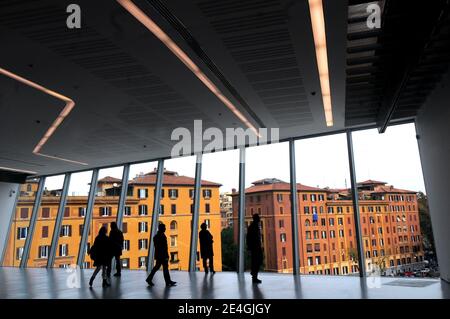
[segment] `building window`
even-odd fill
[[[48,226],[43,226],[42,229],[42,238],[48,238]]]
[[[311,232],[310,231],[306,231],[306,238],[307,240],[311,239]]]
[[[71,237],[72,233],[72,226],[70,225],[62,225],[60,235],[60,237]]]
[[[125,269],[129,269],[129,258],[122,258],[121,260],[122,268]]]
[[[128,232],[127,226],[128,224],[127,223],[123,223],[122,227],[122,231],[124,234]]]
[[[148,239],[139,239],[138,242],[138,246],[139,248],[138,247],[139,250],[148,249]]]
[[[313,249],[312,244],[307,244],[307,248],[306,246],[307,250],[307,253],[312,253],[313,251]]]
[[[304,206],[304,214],[310,214],[310,210],[309,206]]]
[[[305,221],[305,226],[308,227],[310,226],[310,221],[311,220],[307,219]]]
[[[99,207],[99,215],[103,217],[110,216],[112,215],[112,207]]]
[[[26,219],[28,218],[29,210],[28,208],[21,208],[20,211],[20,218],[22,219]]]
[[[171,204],[171,214],[174,215],[176,214],[176,204]]]
[[[329,226],[334,226],[334,218],[330,218],[329,221]]]
[[[17,230],[17,238],[18,240],[22,240],[27,238],[28,228],[29,227],[18,227]]]
[[[342,238],[344,237],[344,231],[345,230],[341,229],[339,231],[339,237]]]
[[[315,243],[314,246],[314,251],[316,252],[320,252],[320,243]]]
[[[147,232],[148,230],[148,223],[146,222],[139,222],[138,227],[138,231],[141,232]]]
[[[177,222],[175,221],[171,221],[170,226],[170,230],[175,231],[173,230],[177,230]]]
[[[332,230],[330,232],[330,238],[335,238],[335,232],[336,231]]]
[[[69,255],[68,244],[63,244],[59,245],[59,256],[64,257]]]
[[[160,213],[160,215],[164,215],[164,205],[161,204],[160,207],[159,215]]]
[[[85,217],[86,213],[86,207],[79,207],[78,210],[78,216],[81,217]]]
[[[47,259],[48,258],[49,246],[39,246],[38,258],[45,259]]]
[[[283,194],[277,194],[277,200],[278,202],[282,202],[283,200]]]
[[[43,207],[42,210],[42,214],[41,212],[42,218],[49,218],[50,216],[50,208],[46,207]]]
[[[178,198],[178,189],[169,189],[168,192],[170,199],[174,199]]]
[[[209,203],[205,203],[205,213],[210,213],[210,204]]]
[[[140,205],[138,206],[139,210],[139,216],[147,216],[148,214],[148,206],[146,205]]]
[[[171,235],[170,238],[170,247],[177,247],[177,236],[175,235]]]
[[[123,243],[123,251],[129,251],[130,249],[130,240],[124,240]]]
[[[286,243],[286,234],[285,233],[281,233],[280,236],[280,241],[284,243],[285,241]]]
[[[316,265],[320,265],[321,261],[320,263],[321,259],[320,256],[316,256],[315,259],[315,263]]]
[[[141,257],[139,257],[138,262],[139,268],[146,268],[147,264],[147,257],[143,256]]]
[[[18,247],[16,250],[16,260],[21,260],[22,258],[24,248],[22,247]]]
[[[284,228],[284,220],[279,220],[279,228]]]
[[[329,214],[333,214],[334,212],[334,207],[328,207],[328,212]]]
[[[189,189],[189,196],[190,198],[194,198],[194,189]]]
[[[177,263],[179,261],[178,256],[178,252],[171,252],[170,255],[170,262],[173,263]]]
[[[209,189],[204,189],[202,193],[203,193],[203,197],[206,199],[212,198],[211,197],[211,190]]]
[[[148,189],[138,189],[138,196],[140,199],[144,199],[148,198]]]
[[[124,216],[131,216],[131,206],[125,206],[124,209]]]
[[[284,210],[283,206],[280,206],[279,208],[279,212],[280,214],[284,214]]]
[[[70,207],[65,207],[64,212],[64,217],[70,217]]]
[[[310,197],[311,202],[315,202],[316,200],[316,194],[311,194]]]

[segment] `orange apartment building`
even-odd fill
[[[367,269],[372,270],[375,264],[387,275],[419,266],[423,260],[423,252],[416,192],[398,189],[381,182],[369,180],[358,184],[362,235]],[[357,272],[357,251],[353,210],[351,195],[348,189],[324,189],[297,184],[297,189],[301,274],[347,274]],[[264,179],[255,182],[246,191],[246,201],[245,216],[247,227],[251,221],[252,214],[257,213],[261,216],[262,237],[264,253],[264,266],[266,271],[283,272],[292,272],[292,245],[290,191],[290,184],[276,179]],[[238,212],[238,194],[234,189],[233,196],[233,220],[237,222]],[[236,226],[233,234],[236,241],[238,235]]]
[[[175,172],[165,170],[162,189],[160,222],[166,223],[170,258],[170,269],[175,270],[188,270],[191,221],[193,206],[194,178],[179,175]],[[145,269],[147,257],[156,178],[156,171],[146,174],[142,174],[129,181],[123,221],[124,245],[122,264],[124,268],[135,269]],[[76,263],[87,204],[87,196],[72,196],[68,195],[55,260],[55,267],[65,267]],[[30,252],[28,267],[46,267],[60,197],[59,191],[45,191],[43,195]],[[12,222],[9,243],[3,266],[19,266],[24,244],[26,238],[38,182],[30,182],[22,185],[16,211],[16,215]],[[111,177],[106,177],[99,180],[88,240],[88,248],[92,244],[99,229],[116,219],[121,180]],[[206,222],[214,238],[215,270],[221,270],[221,221],[219,197],[219,184],[202,180],[200,197],[200,217],[199,224]],[[84,267],[89,268],[92,264],[90,258],[86,254]],[[197,264],[200,270],[202,266],[197,255]]]

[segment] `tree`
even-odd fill
[[[222,246],[222,269],[225,271],[236,271],[237,261],[237,246],[234,242],[233,237],[233,227],[229,227],[222,230],[221,234]]]
[[[428,202],[427,196],[424,193],[420,192],[417,194],[418,200],[419,217],[420,223],[421,231],[423,238],[423,243],[425,250],[431,252],[436,256],[435,246],[432,228],[431,219],[429,211]]]

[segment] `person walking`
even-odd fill
[[[168,262],[169,258],[168,249],[167,239],[165,234],[166,226],[161,222],[158,226],[158,230],[157,234],[153,237],[154,243],[155,255],[155,264],[151,272],[146,280],[149,286],[154,286],[154,283],[152,281],[155,274],[163,265],[163,272],[166,286],[175,286],[176,282],[171,280],[168,267]]]
[[[250,253],[251,261],[251,268],[252,282],[258,284],[262,282],[258,277],[258,273],[263,260],[263,254],[261,241],[260,222],[260,217],[257,213],[252,216],[253,220],[252,223],[249,225],[247,233],[247,248]]]
[[[213,274],[215,274],[214,268],[213,257],[213,237],[211,233],[207,230],[207,225],[205,222],[201,224],[201,230],[199,233],[200,248],[200,252],[205,272],[205,274],[208,274],[208,270]],[[209,270],[208,268],[207,262],[209,260]]]
[[[112,254],[112,247],[110,239],[107,235],[107,230],[105,226],[101,227],[92,247],[89,252],[90,257],[94,262],[95,269],[93,274],[89,282],[89,286],[92,287],[95,278],[100,270],[102,271],[102,287],[110,286],[109,280],[107,276],[107,267],[111,264]]]
[[[116,277],[120,277],[121,275],[121,262],[120,257],[122,254],[124,238],[122,231],[119,229],[116,222],[111,222],[111,229],[109,235],[110,240],[112,245],[112,256],[114,260],[115,258],[116,269],[116,273],[113,275]],[[110,263],[107,270],[107,274],[108,278],[110,278],[112,269],[112,263]]]

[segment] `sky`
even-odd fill
[[[388,127],[384,134],[379,134],[376,129],[353,132],[353,140],[357,181],[371,179],[385,182],[398,188],[425,192],[414,123]],[[296,171],[297,182],[310,186],[338,188],[350,187],[346,139],[345,133],[328,136],[295,141]],[[252,182],[264,178],[277,178],[289,183],[289,157],[288,142],[252,147],[246,149],[246,187],[250,186]],[[202,179],[222,184],[221,192],[229,192],[234,188],[238,189],[239,161],[239,150],[233,150],[203,155],[202,172]],[[164,165],[167,170],[176,171],[181,175],[195,177],[195,156],[166,160]],[[69,195],[88,195],[91,172],[83,172],[72,175],[69,191]],[[154,170],[157,166],[156,162],[143,163],[130,166],[130,179],[141,173],[146,173]],[[122,178],[122,167],[99,170],[99,179],[108,176]],[[62,188],[63,176],[48,177],[45,184],[48,189]]]

